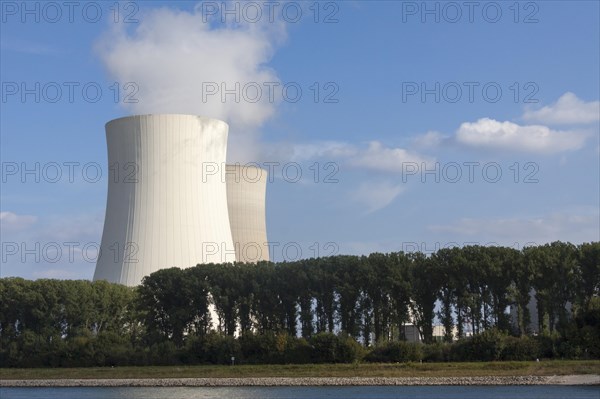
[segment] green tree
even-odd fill
[[[600,242],[595,242],[591,243],[585,243],[578,246],[578,274],[577,278],[578,288],[576,292],[577,301],[581,308],[588,309],[591,299],[595,296],[600,295]]]
[[[390,282],[390,297],[392,308],[392,317],[394,326],[391,327],[397,330],[397,338],[405,341],[405,324],[410,321],[409,307],[411,303],[412,291],[410,273],[410,259],[402,252],[390,253],[388,256],[391,263]]]
[[[182,346],[184,335],[189,329],[195,318],[194,303],[192,299],[192,293],[195,288],[189,276],[182,270],[178,268],[162,269],[147,276],[142,280],[142,284],[138,287],[139,305],[143,311],[143,321],[147,327],[150,342],[154,342],[169,339],[177,346]]]
[[[517,316],[517,326],[519,335],[526,335],[530,333],[530,327],[531,317],[528,306],[531,299],[533,272],[532,268],[534,264],[525,256],[526,250],[521,251],[512,268],[513,276],[511,288],[513,300],[516,306]]]
[[[513,285],[513,278],[517,269],[521,263],[521,252],[515,249],[503,247],[490,247],[485,249],[488,254],[488,266],[485,272],[485,278],[491,298],[491,308],[494,326],[499,330],[506,333],[511,330],[510,317],[506,312],[507,307],[511,304],[513,297],[511,294]]]
[[[207,274],[207,279],[212,300],[217,314],[219,330],[227,335],[233,336],[235,332],[238,319],[238,308],[241,300],[242,284],[240,271],[240,265],[227,263],[225,264],[214,264],[202,265]]]
[[[359,311],[359,301],[361,293],[360,259],[355,256],[339,256],[335,258],[335,269],[334,269],[336,285],[335,289],[338,295],[340,327],[342,331],[354,338],[358,338],[360,325],[359,320],[360,316]]]
[[[433,322],[435,305],[439,294],[442,283],[440,271],[436,266],[434,258],[426,256],[420,252],[416,252],[408,255],[411,260],[410,275],[412,298],[411,307],[414,320],[422,335],[425,343],[433,343]]]
[[[430,257],[440,278],[441,283],[439,293],[439,298],[441,306],[438,316],[444,328],[444,341],[448,342],[452,342],[454,338],[453,331],[455,325],[453,315],[453,308],[457,306],[456,270],[454,269],[456,253],[456,248],[444,248],[439,250]],[[462,331],[461,318],[458,322],[459,336]]]
[[[526,259],[532,264],[533,276],[532,283],[538,303],[538,313],[541,332],[546,328],[544,317],[548,317],[548,327],[551,331],[558,328],[562,330],[566,327],[568,316],[567,304],[572,302],[575,297],[575,293],[577,281],[577,254],[576,247],[570,243],[555,242],[542,246],[525,248]]]

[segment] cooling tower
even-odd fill
[[[220,173],[211,173],[225,163],[228,129],[228,124],[219,120],[189,115],[163,114],[134,116],[112,120],[106,124],[109,170],[108,199],[100,252],[93,280],[106,280],[131,286],[138,285],[144,277],[160,269],[174,267],[186,268],[201,263],[235,261],[235,255],[228,215],[226,184]]]
[[[269,261],[269,248],[267,242],[265,208],[266,185],[268,176],[267,170],[252,166],[226,165],[227,200],[230,223],[237,261],[242,262],[254,263],[262,260]]]

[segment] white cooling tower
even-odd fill
[[[236,165],[226,165],[227,199],[230,223],[237,261],[241,262],[254,263],[262,260],[269,261],[269,249],[267,241],[265,210],[266,185],[268,176],[267,170],[252,166],[242,166]]]
[[[134,116],[112,120],[106,124],[109,168],[108,199],[100,252],[93,280],[106,280],[131,286],[138,285],[144,277],[160,269],[173,267],[188,268],[200,263],[235,261],[235,254],[228,214],[226,184],[220,173],[211,173],[225,164],[228,129],[228,125],[220,120],[190,115],[161,114]]]

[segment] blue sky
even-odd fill
[[[92,278],[96,248],[101,239],[108,173],[104,126],[108,120],[135,113],[162,112],[192,113],[223,119],[230,123],[229,162],[273,162],[273,181],[267,188],[267,226],[275,260],[295,260],[299,248],[303,257],[340,253],[365,254],[376,251],[423,250],[468,243],[509,245],[516,248],[558,240],[580,243],[600,240],[599,104],[600,94],[600,8],[596,1],[492,2],[408,2],[404,1],[288,2],[168,2],[76,2],[71,11],[61,2],[2,2],[1,66],[2,250],[1,276]],[[208,88],[234,88],[240,83],[239,98],[207,93]],[[247,86],[262,89],[259,101],[249,101]],[[299,166],[303,177],[296,182],[293,174]],[[265,81],[272,85],[272,101]]]

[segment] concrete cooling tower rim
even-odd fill
[[[229,129],[229,124],[222,120],[205,116],[200,115],[188,114],[168,113],[160,114],[138,114],[126,116],[121,117],[113,119],[109,121],[105,124],[105,130],[110,124],[130,119],[140,119],[146,117],[159,117],[163,116],[182,117],[189,117],[196,118],[204,122],[218,123],[223,124],[225,128]]]

